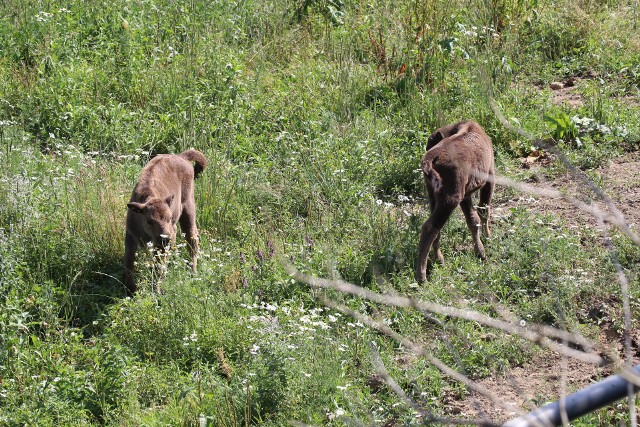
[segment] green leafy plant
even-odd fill
[[[546,113],[544,117],[545,122],[546,122],[552,126],[551,134],[552,138],[557,141],[562,141],[570,143],[577,143],[579,146],[578,133],[578,128],[571,118],[565,112],[559,112],[555,114],[551,113]]]

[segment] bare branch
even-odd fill
[[[619,261],[614,248],[609,237],[605,236],[604,243],[609,252],[611,259],[615,266],[621,288],[623,302],[624,324],[624,328],[625,366],[629,371],[633,366],[633,356],[631,342],[631,327],[632,329],[629,295],[629,287],[627,278]],[[628,390],[628,400],[630,416],[630,426],[637,427],[637,422],[635,400],[635,392],[630,384]],[[600,219],[599,226],[605,231],[604,224]]]
[[[446,375],[464,384],[470,389],[480,394],[491,401],[494,404],[509,412],[522,413],[519,409],[505,403],[501,400],[493,395],[489,390],[451,368],[439,359],[431,354],[428,349],[415,343],[392,329],[387,325],[368,316],[350,309],[345,306],[323,297],[320,297],[321,302],[326,306],[350,316],[364,324],[388,336],[396,341],[416,355],[424,357],[439,370]],[[484,421],[475,422],[470,420],[466,420],[461,424],[492,425]],[[430,419],[437,421],[435,417],[430,414]],[[446,421],[451,424],[451,419]]]
[[[581,170],[574,166],[558,148],[552,145],[547,141],[536,137],[532,134],[521,128],[512,124],[505,118],[496,102],[493,98],[489,98],[489,104],[500,123],[509,130],[525,138],[531,142],[557,155],[573,177],[579,182],[586,187],[602,200],[612,214],[599,215],[613,224],[637,244],[640,245],[640,239],[629,227],[626,222],[622,213],[608,195],[600,188],[593,183]],[[590,212],[591,207],[574,199],[579,204],[581,205],[580,209]],[[593,211],[594,215],[599,216],[596,210]],[[568,200],[575,204],[573,200],[567,199]],[[561,197],[567,198],[565,195]]]
[[[370,350],[373,356],[373,361],[374,367],[387,386],[403,400],[409,406],[421,415],[426,420],[432,421],[435,417],[429,411],[421,407],[419,404],[409,397],[388,372],[383,363],[378,352],[372,344],[369,344]]]
[[[629,238],[636,244],[640,245],[640,237],[631,230],[626,222],[616,215],[604,211],[598,206],[594,204],[588,204],[576,198],[569,195],[553,189],[535,187],[503,177],[496,176],[495,181],[497,184],[507,186],[526,193],[554,199],[564,199],[580,210],[588,214],[593,215],[596,219],[600,219],[613,225]]]
[[[456,420],[445,418],[436,417],[430,412],[423,408],[409,397],[388,372],[385,367],[376,349],[370,344],[370,349],[373,355],[373,363],[377,373],[379,374],[390,389],[395,393],[411,407],[422,416],[424,422],[435,423],[439,423],[453,425],[477,425],[486,427],[497,426],[497,424],[482,420]]]
[[[330,280],[303,274],[289,263],[283,260],[283,264],[286,271],[297,280],[316,288],[331,289],[363,298],[375,302],[390,306],[412,308],[446,316],[475,322],[516,335],[567,356],[589,363],[599,365],[605,361],[593,351],[594,345],[584,337],[576,333],[570,333],[547,325],[535,325],[527,327],[497,319],[475,311],[446,306],[431,302],[421,301],[402,296],[392,295],[382,295],[340,280]],[[564,340],[582,347],[584,351],[576,350],[560,344],[550,338]]]

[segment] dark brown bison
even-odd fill
[[[494,186],[494,156],[491,140],[480,125],[472,121],[465,121],[443,127],[433,132],[429,139],[421,164],[429,200],[430,216],[422,227],[419,242],[419,253],[415,276],[416,280],[421,283],[426,280],[427,258],[433,245],[437,261],[442,263],[444,258],[439,248],[440,231],[458,204],[464,213],[467,224],[473,238],[475,254],[483,260],[485,256],[485,250],[480,238],[481,225],[485,236],[489,236],[490,203]],[[479,190],[480,194],[478,212],[472,202],[472,194]]]

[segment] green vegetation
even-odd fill
[[[482,124],[494,141],[499,173],[516,179],[529,177],[518,160],[538,147],[501,127],[488,104],[492,95],[510,120],[542,138],[553,137],[577,167],[588,171],[625,152],[637,151],[640,138],[640,48],[638,3],[630,0],[352,1],[330,0],[221,1],[119,0],[4,0],[0,10],[0,425],[285,425],[294,420],[315,425],[341,425],[358,419],[366,425],[418,423],[415,413],[384,384],[376,383],[370,345],[376,348],[390,373],[409,396],[439,416],[448,415],[445,396],[465,396],[465,387],[387,337],[317,302],[318,292],[290,278],[279,261],[285,258],[307,274],[344,279],[379,292],[394,292],[496,316],[494,299],[526,322],[542,322],[597,338],[602,325],[622,329],[622,298],[614,268],[596,230],[572,228],[557,214],[506,206],[495,217],[485,263],[474,258],[463,218],[456,212],[443,236],[444,266],[434,266],[424,287],[415,287],[413,277],[418,231],[427,214],[418,165],[428,136],[437,126],[471,117]],[[204,152],[211,164],[195,185],[202,251],[197,275],[189,270],[182,247],[172,254],[161,296],[151,293],[151,269],[140,267],[140,294],[126,299],[122,279],[125,206],[142,165],[155,153],[178,152],[192,147]],[[402,334],[425,344],[448,365],[477,379],[528,361],[535,348],[518,338],[478,324],[381,306],[335,292],[326,295],[356,311],[378,317]],[[638,320],[638,247],[614,233],[613,242],[630,280],[634,318]],[[574,80],[581,102],[575,106],[559,101],[549,82]],[[624,421],[625,411],[601,411],[582,422],[598,425]],[[495,203],[506,203],[516,190],[501,187]],[[556,164],[541,173],[560,174],[564,166]]]

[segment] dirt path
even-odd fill
[[[552,401],[556,400],[560,397],[597,381],[601,376],[606,374],[602,369],[579,361],[563,359],[555,354],[548,353],[536,357],[525,366],[512,368],[508,373],[483,379],[478,383],[490,391],[504,403],[519,409],[520,413],[508,411],[495,405],[487,399],[477,395],[471,395],[462,401],[452,402],[447,406],[449,414],[464,418],[481,419],[493,422],[504,422]]]
[[[599,185],[622,213],[626,222],[635,231],[640,225],[640,153],[636,155],[614,160],[608,166],[595,170],[601,183]],[[577,227],[594,227],[598,225],[595,216],[582,211],[566,200],[553,199],[533,194],[521,193],[514,197],[498,199],[493,209],[498,216],[503,212],[514,207],[522,206],[535,212],[546,213],[552,213],[569,225]],[[585,186],[574,179],[568,173],[551,181],[541,178],[537,182],[527,183],[528,186],[541,190],[548,189],[560,191],[584,202],[588,202],[596,197]],[[544,176],[544,169],[540,166],[533,166],[531,175]],[[603,202],[596,199],[596,204],[608,213],[608,210]]]

